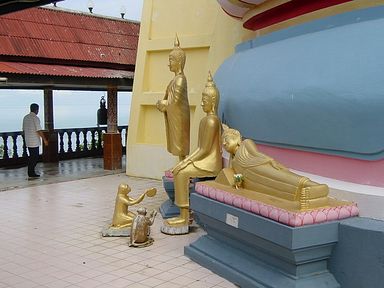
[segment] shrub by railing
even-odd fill
[[[58,147],[58,160],[102,156],[103,154],[103,135],[106,131],[106,128],[102,127],[88,127],[86,128],[77,128],[57,129],[53,130],[57,133]],[[28,156],[22,131],[16,131],[14,132],[6,132],[0,133],[0,167],[9,167],[17,165],[23,165],[27,163],[27,156]],[[118,126],[118,131],[121,133],[123,154],[125,154],[127,126]],[[40,159],[41,157],[42,150],[40,147]]]

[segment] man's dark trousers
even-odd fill
[[[39,147],[28,147],[29,154],[28,165],[28,176],[31,177],[32,177],[36,176],[35,169],[35,167],[37,163],[39,155]]]

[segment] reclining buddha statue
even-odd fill
[[[258,151],[256,144],[250,139],[242,140],[240,132],[223,125],[224,131],[222,136],[223,146],[231,155],[230,164],[230,168],[224,168],[216,179],[216,182],[234,187],[236,186],[235,182],[236,176],[241,178],[241,190],[236,193],[242,193],[245,197],[253,199],[260,193],[270,196],[269,198],[272,202],[276,201],[277,206],[281,206],[296,210],[303,210],[326,206],[328,205],[328,197],[329,189],[327,185],[314,182],[308,178],[294,173],[272,158]]]

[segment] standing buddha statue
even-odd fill
[[[185,52],[180,47],[179,41],[176,35],[174,48],[169,55],[169,68],[175,75],[168,85],[163,100],[159,100],[156,105],[158,110],[164,113],[166,130],[167,144],[167,149],[171,154],[179,157],[179,161],[183,160],[189,153],[190,145],[190,111],[188,99],[187,80],[183,71],[185,65],[186,57]]]

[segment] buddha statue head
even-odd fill
[[[172,51],[170,52],[169,57],[169,65],[170,71],[174,72],[183,71],[185,65],[186,57],[185,53],[180,47],[179,38],[178,40],[177,34],[174,43],[174,47]]]
[[[216,114],[217,112],[220,96],[219,92],[213,80],[210,72],[209,71],[207,82],[204,89],[202,93],[202,105],[204,112],[208,113],[212,112]]]
[[[224,149],[231,154],[234,155],[236,152],[241,143],[242,139],[240,132],[238,130],[230,128],[226,125],[222,123],[223,128],[222,141]]]

